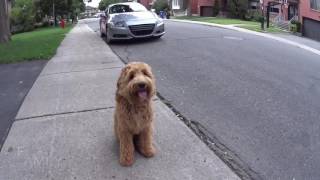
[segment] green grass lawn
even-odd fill
[[[23,61],[45,59],[50,59],[56,52],[57,47],[59,46],[61,42],[64,38],[66,33],[68,33],[72,27],[69,26],[64,29],[58,28],[59,27],[54,28],[50,27],[51,28],[40,28],[35,30],[31,32],[27,32],[13,35],[10,42],[6,44],[0,44],[0,63],[11,63]]]
[[[226,18],[216,17],[205,17],[193,16],[189,17],[187,16],[184,16],[180,17],[174,17],[174,19],[178,19],[187,20],[204,22],[211,23],[219,24],[224,25],[235,25],[238,27],[239,27],[255,31],[262,32],[260,22],[252,21],[248,21],[237,19]],[[269,26],[271,27],[267,29],[266,27],[265,31],[268,32],[282,32],[281,30],[273,26]]]
[[[269,26],[269,28],[265,28],[265,31],[262,31],[261,29],[261,25],[260,23],[257,25],[240,25],[236,27],[239,27],[250,30],[260,32],[267,32],[272,33],[283,32],[285,32],[280,29],[272,25]]]
[[[175,17],[175,19],[181,19],[194,21],[198,21],[212,23],[225,25],[236,24],[243,24],[254,25],[258,23],[259,22],[250,21],[246,21],[238,19],[225,18],[215,17],[206,17],[192,16],[190,17],[186,16],[183,16],[179,17]]]

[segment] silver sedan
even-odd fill
[[[125,3],[121,3],[113,4],[109,5],[105,12],[105,14],[101,15],[100,22],[100,32],[102,37],[106,36],[107,43],[116,40],[120,40],[137,38],[141,38],[154,37],[159,38],[165,34],[164,24],[163,20],[158,17],[155,13],[147,10],[144,6],[139,3],[133,2],[127,2]]]

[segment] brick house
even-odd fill
[[[212,16],[213,14],[213,9],[212,11],[213,7],[212,9],[214,3],[216,3],[212,0],[192,0],[191,12],[192,14],[196,14],[202,16]]]
[[[174,15],[186,15],[187,13],[188,3],[191,3],[191,14],[195,15],[208,16],[212,16],[212,9],[213,5],[217,0],[176,0],[172,0],[171,6],[174,13]],[[221,1],[223,0],[219,0]]]
[[[320,0],[300,0],[300,14],[299,19],[301,23],[302,21],[302,34],[307,37],[320,41]]]
[[[266,11],[268,4],[271,5],[270,10],[270,17],[273,21],[274,18],[277,18],[283,21],[288,21],[292,19],[293,18],[298,17],[299,7],[299,1],[297,0],[263,0],[263,4],[265,8],[265,13],[267,10]]]
[[[260,9],[262,3],[264,8],[264,12],[266,12],[267,6],[270,5],[270,19],[279,26],[288,29],[289,22],[293,20],[299,20],[302,24],[302,34],[307,37],[318,40],[320,41],[320,0],[250,0],[248,5],[250,9]],[[193,15],[206,16],[212,16],[213,10],[213,5],[218,1],[220,6],[220,14],[224,14],[227,10],[227,0],[195,0],[191,0],[191,12]],[[175,15],[186,15],[187,8],[190,1],[186,0],[171,0],[172,4],[172,9]]]
[[[146,7],[146,8],[150,10],[153,2],[153,0],[136,0],[136,2],[140,3]]]
[[[270,8],[270,19],[275,23],[281,26],[288,27],[289,21],[294,19],[299,20],[302,24],[302,34],[307,37],[318,40],[320,40],[320,0],[267,0],[263,0],[263,4],[265,8],[265,12],[268,4],[273,4]]]
[[[227,0],[191,0],[191,10],[191,14],[201,16],[212,16],[213,14],[213,7],[216,2],[219,1],[220,10],[220,14],[224,15],[227,10]],[[190,3],[188,0],[172,0],[172,8],[174,12],[175,13],[179,15],[186,15],[186,12],[188,7],[188,3]],[[251,8],[255,9],[256,8],[259,6],[259,0],[249,0],[249,2],[248,7]]]

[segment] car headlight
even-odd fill
[[[115,22],[114,25],[116,27],[125,27],[126,23],[123,21],[117,21],[119,22]]]
[[[156,24],[157,22],[157,26],[161,26],[165,23],[163,21],[159,19],[160,20],[157,20]]]

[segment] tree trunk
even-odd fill
[[[4,43],[9,41],[11,37],[10,27],[9,20],[9,1],[7,0],[0,0],[0,43]]]
[[[187,12],[187,16],[192,16],[192,0],[188,0]]]

